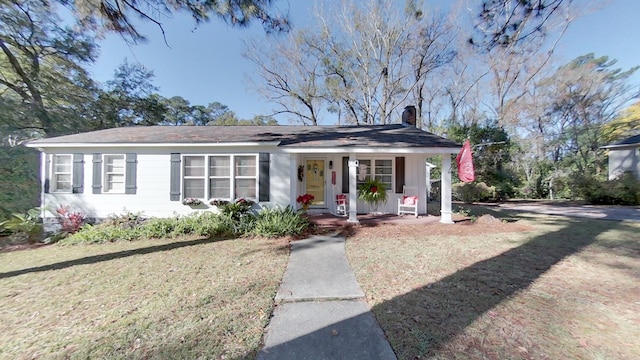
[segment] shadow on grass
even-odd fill
[[[0,273],[0,279],[12,277],[30,273],[64,269],[74,266],[91,264],[139,255],[147,254],[164,251],[168,251],[181,248],[206,244],[226,240],[230,238],[206,238],[187,241],[180,241],[137,249],[97,255],[80,258],[47,265]]]
[[[585,231],[584,220],[563,220],[566,226],[557,231],[541,235],[516,248],[504,252],[492,258],[478,262],[438,281],[415,290],[374,307],[373,311],[381,324],[399,359],[412,359],[436,354],[446,344],[486,312],[529,286],[539,277],[563,259],[578,252],[595,241],[598,235],[616,227],[625,227],[622,223],[610,221],[600,221],[592,227],[594,231]]]

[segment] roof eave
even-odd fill
[[[143,148],[158,147],[184,148],[187,147],[220,147],[243,146],[249,146],[253,147],[262,146],[272,146],[277,147],[280,143],[280,141],[276,141],[272,142],[246,142],[204,143],[91,143],[87,142],[83,143],[46,143],[48,142],[28,143],[24,146],[35,148],[75,148],[98,147],[110,148],[125,147],[139,147]]]
[[[640,147],[640,143],[634,143],[632,144],[616,144],[603,146],[600,148],[605,149],[610,149],[629,148]]]
[[[461,149],[461,147],[416,147],[400,148],[378,147],[333,147],[329,148],[321,147],[282,147],[281,149],[283,153],[301,154],[302,153],[328,153],[332,154],[341,153],[385,153],[408,154],[457,154]]]

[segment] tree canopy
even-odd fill
[[[268,32],[277,31],[286,31],[289,27],[289,21],[286,15],[274,13],[274,0],[175,0],[171,1],[161,0],[100,0],[96,1],[86,0],[58,0],[72,9],[80,21],[87,29],[114,31],[122,35],[125,39],[137,42],[146,40],[144,34],[140,33],[134,19],[151,22],[157,26],[164,33],[161,19],[169,17],[175,12],[186,12],[198,23],[209,21],[213,18],[219,19],[233,26],[246,26],[255,21],[260,21]]]
[[[566,16],[565,12],[572,4],[574,0],[483,0],[476,18],[475,31],[469,39],[470,43],[486,50],[490,50],[496,47],[507,47],[519,44],[533,38],[547,35],[548,28],[556,17]]]
[[[47,6],[36,0],[16,0],[11,2],[3,2],[0,11],[0,90],[2,94],[1,103],[4,127],[27,134],[34,132],[50,136],[67,132],[71,129],[82,128],[83,105],[92,102],[93,90],[95,86],[83,66],[95,59],[97,47],[90,33],[79,31],[72,27],[63,25],[55,9]]]

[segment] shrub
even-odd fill
[[[12,214],[10,218],[0,224],[1,227],[9,231],[16,240],[25,240],[30,242],[34,242],[38,240],[42,233],[43,225],[39,222],[39,218],[41,210],[40,208],[32,208],[23,214],[17,213]]]
[[[64,233],[72,234],[78,232],[85,221],[86,217],[83,213],[79,212],[70,212],[70,205],[60,205],[56,210],[57,220],[60,226],[60,230]]]
[[[152,218],[148,220],[143,224],[140,229],[140,233],[146,238],[158,238],[173,237],[174,231],[177,225],[178,218]]]
[[[599,180],[593,176],[586,175],[576,176],[573,181],[573,186],[578,196],[579,196],[589,203],[594,204],[623,205],[640,205],[640,181],[636,179],[632,173],[627,172],[620,175],[616,180]]]
[[[299,212],[289,206],[285,208],[278,207],[274,208],[264,208],[258,213],[252,233],[260,236],[273,237],[291,235],[299,235],[305,232],[309,226],[309,220]]]
[[[230,217],[234,220],[238,221],[243,217],[248,215],[252,215],[251,210],[253,205],[252,201],[244,199],[245,198],[241,198],[233,202],[221,205],[220,208],[221,213]]]
[[[236,236],[252,234],[271,237],[289,235],[298,235],[306,231],[309,225],[308,219],[291,207],[284,208],[264,209],[256,216],[250,211],[252,203],[240,201],[230,204],[230,209],[219,214],[208,212],[198,213],[182,217],[141,219],[140,214],[127,214],[119,216],[111,216],[110,219],[96,226],[86,225],[74,234],[60,242],[65,245],[88,243],[101,243],[119,241],[130,241],[145,238],[172,238],[184,235],[213,236]]]
[[[85,225],[77,232],[60,241],[60,244],[65,245],[81,244],[102,243],[120,241],[130,241],[137,240],[143,237],[139,229],[126,229],[106,224],[100,224],[98,225]]]
[[[457,200],[462,201],[466,203],[471,203],[479,201],[494,200],[496,199],[496,190],[494,186],[489,186],[483,182],[477,183],[465,183],[457,183],[452,185],[452,189],[453,197]]]
[[[144,224],[146,220],[143,215],[143,212],[137,212],[135,213],[127,211],[122,214],[113,214],[109,215],[107,219],[102,223],[107,225],[119,227],[125,229],[133,229],[138,228]]]
[[[220,215],[221,226],[221,230],[227,230],[224,232],[220,232],[219,235],[226,235],[230,236],[250,234],[254,228],[256,217],[253,213],[246,213],[241,216],[242,217],[236,218],[230,215],[224,214]]]

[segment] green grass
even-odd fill
[[[506,217],[531,226],[534,230],[511,233],[495,233],[490,226],[452,224],[448,236],[440,224],[429,231],[404,231],[395,236],[381,236],[383,229],[364,229],[347,240],[347,255],[370,305],[399,359],[640,359],[640,295],[640,223],[589,220],[506,212],[491,210],[492,215]],[[455,229],[471,229],[457,235]]]
[[[273,301],[288,259],[287,244],[280,240],[250,239],[210,240],[189,238],[108,243],[99,245],[55,246],[0,254],[0,358],[107,358],[111,359],[208,358],[253,358],[260,346],[263,332],[272,311]]]

